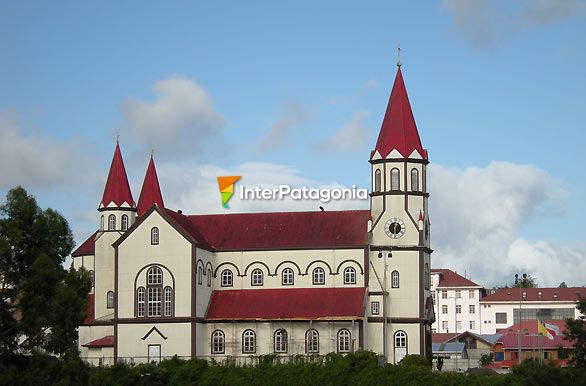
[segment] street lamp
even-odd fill
[[[386,306],[388,293],[387,286],[387,271],[388,267],[387,258],[392,258],[392,254],[390,251],[387,255],[387,257],[382,257],[385,255],[380,251],[377,258],[383,258],[384,262],[383,277],[383,310],[382,308],[383,316],[383,355],[386,363],[388,360],[388,350],[387,327],[387,315]]]
[[[515,285],[519,285],[519,317],[518,340],[518,364],[520,365],[522,361],[521,354],[522,350],[521,345],[522,347],[522,337],[521,333],[522,329],[522,302],[521,304],[522,296],[522,288],[526,281],[527,276],[526,272],[521,275],[523,276],[522,280],[519,279],[519,275],[515,273]]]

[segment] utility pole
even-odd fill
[[[518,364],[520,365],[522,361],[522,304],[522,289],[527,277],[527,273],[522,273],[523,279],[519,281],[519,275],[515,273],[515,284],[519,286],[519,319],[518,340]]]

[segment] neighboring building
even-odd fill
[[[431,328],[434,318],[430,289],[430,240],[426,175],[428,155],[421,143],[399,66],[375,149],[370,154],[372,185],[370,210],[191,215],[165,208],[154,164],[151,156],[138,204],[134,203],[118,143],[99,208],[99,229],[73,253],[74,268],[85,267],[93,273],[94,283],[87,320],[80,328],[81,355],[96,364],[117,360],[151,361],[170,356],[223,359],[268,354],[284,356],[350,352],[362,348],[385,354],[387,362],[396,362],[408,354],[431,355]]]
[[[518,364],[519,342],[521,345],[521,360],[533,359],[563,367],[567,366],[567,356],[573,347],[573,342],[563,339],[563,334],[565,330],[565,322],[561,320],[544,320],[544,322],[555,325],[559,328],[560,334],[551,339],[538,333],[537,320],[524,321],[520,324],[516,323],[508,328],[499,331],[500,337],[495,343],[493,347],[494,357],[494,362],[490,367],[505,368],[509,368]],[[522,333],[520,341],[519,339],[519,326]],[[561,359],[560,353],[565,354]]]
[[[470,332],[463,332],[461,333],[440,333],[432,334],[433,350],[434,357],[440,357],[444,358],[444,365],[446,370],[454,370],[478,367],[482,355],[491,353],[495,342],[502,336],[498,334],[486,335],[477,334]],[[463,355],[457,354],[458,349]],[[458,359],[468,359],[464,362]],[[454,361],[448,361],[449,358]]]
[[[481,333],[480,322],[480,302],[483,292],[483,287],[449,269],[431,269],[431,291],[434,304],[434,311],[436,316],[436,320],[432,326],[432,331],[438,333],[460,333],[466,331],[477,333]]]
[[[582,297],[586,297],[586,287],[572,287],[570,288],[503,288],[495,291],[480,300],[482,322],[481,333],[490,334],[519,322],[519,314],[521,314],[521,321],[536,320],[564,320],[568,318],[577,318],[581,315],[576,307],[577,300]]]

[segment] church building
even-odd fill
[[[79,329],[79,346],[82,357],[95,364],[107,364],[119,360],[139,362],[156,361],[176,355],[181,358],[201,358],[219,361],[231,357],[244,362],[251,357],[268,354],[283,356],[347,353],[362,349],[377,352],[388,362],[396,363],[409,354],[431,355],[431,326],[435,319],[430,289],[430,227],[426,184],[427,150],[422,147],[399,65],[377,142],[369,157],[372,181],[369,210],[254,213],[187,214],[165,207],[153,158],[149,162],[137,205],[130,189],[120,147],[117,143],[97,216],[98,230],[73,252],[73,267],[90,270],[94,284],[89,299],[87,319]]]

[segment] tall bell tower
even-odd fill
[[[434,318],[430,292],[430,270],[431,266],[430,227],[428,212],[428,196],[426,181],[426,168],[429,162],[427,150],[423,148],[413,115],[402,75],[400,62],[398,62],[396,76],[376,144],[370,156],[372,179],[372,190],[370,203],[372,220],[369,235],[370,239],[369,256],[371,273],[369,282],[368,337],[371,346],[385,356],[387,362],[397,363],[407,354],[431,355],[431,324]]]

